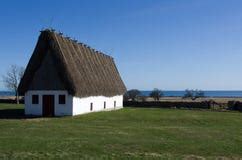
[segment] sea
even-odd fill
[[[0,96],[14,96],[15,95],[14,92],[8,91],[0,91]]]
[[[205,96],[208,97],[242,97],[242,91],[204,91]],[[171,97],[182,97],[185,93],[185,91],[163,91],[164,95],[164,96]],[[0,91],[0,96],[14,96],[14,92],[8,91]],[[141,91],[141,95],[144,96],[149,96],[152,91]]]

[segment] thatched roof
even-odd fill
[[[45,57],[52,57],[56,70],[57,74],[52,75],[58,75],[64,85],[64,88],[72,95],[81,97],[94,96],[100,96],[98,95],[109,96],[120,95],[125,94],[126,88],[123,82],[115,65],[113,58],[100,52],[96,51],[88,46],[66,37],[62,36],[63,35],[52,30],[45,30],[41,32],[36,47],[32,56],[27,66],[26,70],[18,88],[19,94],[23,95],[26,91],[31,90],[30,84],[31,84],[36,73],[43,63],[42,63]],[[38,85],[43,86],[43,83]]]

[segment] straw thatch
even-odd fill
[[[100,52],[94,50],[86,45],[62,36],[63,35],[50,30],[45,30],[40,33],[39,39],[33,54],[28,64],[25,72],[18,89],[19,93],[22,95],[29,90],[67,90],[72,95],[82,97],[103,95],[104,96],[110,96],[125,94],[126,88],[115,65],[113,58]]]

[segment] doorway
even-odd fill
[[[43,101],[42,105],[43,103],[42,109],[44,118],[45,117],[53,117],[54,115],[54,95],[43,95]]]

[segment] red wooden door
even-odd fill
[[[43,101],[42,105],[43,103],[42,109],[44,118],[45,117],[50,117],[54,116],[54,95],[43,95]]]

